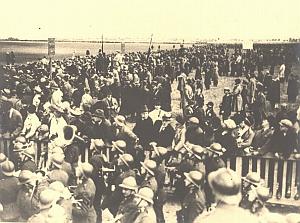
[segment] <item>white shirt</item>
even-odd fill
[[[57,135],[58,137],[62,137],[63,135],[63,127],[67,125],[67,123],[63,117],[60,117],[58,118],[54,116],[51,120],[50,123],[50,133],[49,137],[51,137],[53,135]]]
[[[162,120],[163,115],[167,113],[167,112],[161,109],[154,109],[153,111],[149,112],[149,116],[152,120],[154,124],[157,120]]]
[[[24,126],[22,132],[23,133],[28,133],[25,136],[25,138],[29,138],[33,136],[41,124],[41,123],[38,117],[35,113],[31,114],[28,114],[24,122]]]

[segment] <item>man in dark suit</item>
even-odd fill
[[[151,141],[153,132],[153,124],[152,120],[149,116],[149,111],[147,106],[145,104],[142,109],[140,114],[140,118],[138,119],[137,119],[135,127],[134,126],[133,131],[139,138],[139,144],[143,146],[143,147],[148,146]]]
[[[10,101],[6,101],[3,106],[4,110],[3,114],[2,112],[1,125],[1,132],[4,133],[10,133],[13,138],[17,137],[20,134],[23,127],[23,121],[22,116],[20,112],[13,108],[13,103]]]
[[[161,146],[167,148],[171,148],[172,142],[174,138],[175,134],[175,130],[174,129],[171,125],[170,123],[171,119],[171,115],[170,113],[166,113],[162,118],[162,122],[161,120],[157,120],[154,124],[153,139],[153,141],[157,143],[157,146]]]

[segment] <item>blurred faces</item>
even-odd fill
[[[133,190],[131,190],[126,188],[122,188],[122,192],[125,198],[128,197],[133,194]]]
[[[141,115],[142,119],[147,119],[149,116],[149,112],[142,112]]]

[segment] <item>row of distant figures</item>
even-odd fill
[[[235,170],[241,177],[245,177],[250,172],[257,172],[260,176],[263,182],[263,185],[270,189],[271,202],[282,204],[300,205],[300,201],[295,201],[294,198],[300,188],[300,160],[294,159],[282,160],[275,158],[271,158],[248,156],[242,157],[234,157],[226,159],[226,167]],[[42,165],[40,157],[41,151],[46,151],[48,146],[48,141],[37,141],[33,141],[33,145],[36,150],[35,160],[39,167]],[[10,145],[13,142],[7,138],[0,138],[0,152],[5,153],[9,157],[11,156]],[[168,191],[174,191],[174,187],[176,179],[172,171],[167,168],[166,183]],[[84,162],[86,157],[88,157],[88,148],[86,148],[84,156],[79,158],[79,162]],[[106,150],[106,156],[110,161],[109,150]],[[276,198],[278,191],[282,195],[280,199]],[[107,175],[112,174],[108,170]]]

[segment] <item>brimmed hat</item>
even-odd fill
[[[230,88],[228,87],[224,87],[224,91],[230,91]]]
[[[64,155],[62,154],[57,153],[53,154],[53,155],[51,159],[52,164],[56,167],[60,169],[62,168],[62,165],[64,161]]]
[[[54,191],[50,189],[46,188],[48,189],[43,190],[40,194],[39,200],[40,204],[40,208],[41,210],[50,208],[51,207],[56,196],[54,195],[56,195]]]
[[[5,154],[4,153],[0,153],[0,164],[7,160],[7,158]]]
[[[152,204],[154,203],[153,200],[154,194],[153,190],[148,187],[143,187],[140,189],[139,190],[137,194],[135,194],[135,196],[140,198]]]
[[[125,121],[126,121],[125,117],[121,115],[117,115],[114,119],[115,123],[119,126],[125,126]]]
[[[241,197],[240,188],[241,190],[241,181],[236,172],[230,169],[222,168],[212,172],[208,175],[208,182],[213,192],[219,200],[225,202],[223,203],[232,204],[239,204]]]
[[[116,141],[112,141],[112,143],[113,147],[119,151],[120,153],[124,153],[124,151],[126,148],[126,142],[123,140],[118,140]]]
[[[199,124],[200,123],[198,118],[196,117],[191,117],[188,119],[188,123],[195,124]]]
[[[193,154],[197,159],[202,160],[202,157],[201,156],[205,150],[204,148],[198,145],[193,145],[191,149],[191,150]]]
[[[35,150],[33,146],[31,146],[29,147],[22,152],[24,155],[34,160],[35,158]]]
[[[122,162],[127,166],[130,167],[130,166],[133,162],[134,160],[132,155],[130,154],[125,153],[125,154],[120,155],[119,157]]]
[[[220,145],[222,144],[217,143],[213,143],[210,145],[211,146],[207,148],[208,150],[219,155],[222,155],[225,151],[226,153],[226,149],[225,148]]]
[[[103,110],[101,109],[96,109],[94,113],[91,115],[94,117],[101,118],[105,118],[105,115]]]
[[[153,177],[155,174],[154,172],[157,167],[157,165],[155,161],[151,160],[145,160],[144,162],[140,162],[143,168],[145,168],[145,170],[147,170]]]
[[[193,170],[188,173],[184,173],[185,176],[187,180],[197,187],[200,188],[201,184],[203,184],[204,180],[204,174],[202,172],[194,170]]]
[[[209,101],[206,105],[209,107],[213,107],[214,105],[214,103],[210,101],[210,103]]]
[[[9,176],[13,176],[15,172],[15,168],[14,163],[8,160],[7,160],[2,163],[1,164],[1,172],[4,174],[2,175]]]
[[[23,185],[30,182],[31,181],[36,178],[36,175],[32,172],[29,170],[22,170],[19,175],[18,177],[19,183],[18,181],[18,185]]]
[[[65,187],[63,183],[59,181],[55,181],[50,184],[48,188],[58,193],[57,195],[60,197],[64,198],[65,199],[69,199],[71,196],[71,194],[67,187]]]
[[[105,148],[105,144],[103,140],[101,139],[95,139],[94,141],[93,139],[94,146],[95,144],[96,149],[104,149]]]
[[[83,110],[82,112],[81,108],[77,107],[72,109],[71,107],[69,110],[70,114],[74,116],[79,116],[83,114]]]
[[[88,178],[92,175],[93,170],[93,166],[89,163],[85,162],[86,163],[83,163],[80,165],[84,176]]]
[[[138,188],[136,180],[133,176],[129,176],[129,177],[124,178],[122,182],[119,186],[122,188],[124,188],[132,190],[136,190]]]
[[[157,156],[163,156],[167,154],[168,152],[168,150],[164,147],[156,147],[156,146],[153,148],[155,153],[156,153]]]
[[[235,129],[236,128],[236,124],[234,120],[230,119],[226,119],[228,120],[224,120],[225,127],[228,129]]]
[[[279,124],[280,126],[284,126],[289,128],[293,127],[293,125],[291,121],[287,119],[284,119],[280,121]]]
[[[162,120],[165,121],[170,121],[172,116],[171,113],[166,113],[162,116]]]
[[[298,213],[290,213],[286,215],[286,219],[287,223],[299,223],[300,221],[300,214]]]
[[[257,186],[261,183],[261,179],[258,173],[256,172],[250,172],[245,176],[247,177],[242,177],[242,181],[243,180],[255,186]]]

